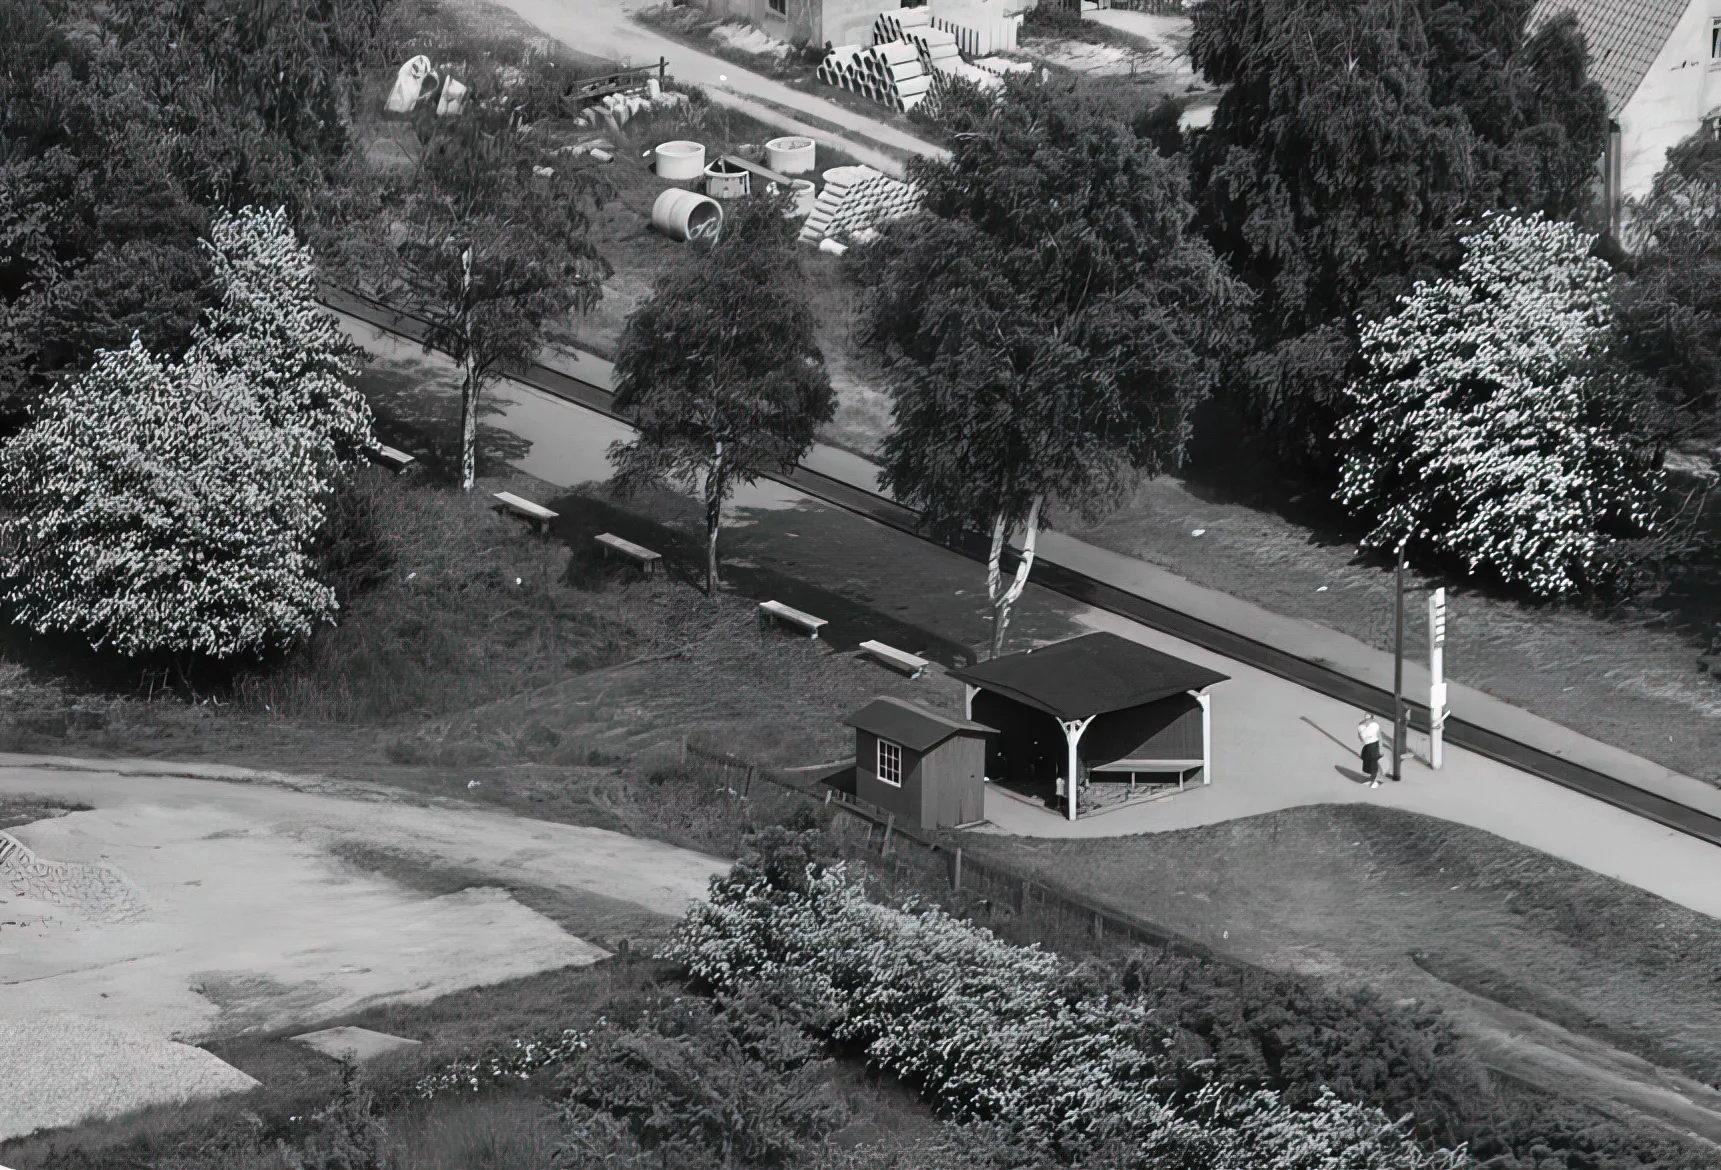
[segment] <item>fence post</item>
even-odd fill
[[[1093,937],[1097,940],[1103,939],[1104,927],[1104,920],[1102,915],[1095,911],[1093,918]]]
[[[954,852],[952,868],[952,889],[959,891],[962,887],[962,850],[959,845]]]
[[[755,765],[748,765],[743,792],[743,798],[750,796],[750,788],[754,773]]]
[[[894,812],[888,818],[882,843],[880,857],[886,857],[889,853],[891,836],[894,825]]]
[[[829,807],[835,790],[827,788],[823,804],[827,808]]]
[[[685,767],[687,761],[688,749],[688,737],[684,733],[681,743],[681,757],[680,761],[682,766]]]

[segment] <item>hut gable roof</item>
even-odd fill
[[[949,673],[968,684],[998,693],[1063,719],[1079,719],[1146,704],[1188,691],[1199,691],[1229,677],[1108,632],[1096,632],[1028,651],[998,658]]]
[[[954,735],[961,733],[990,733],[995,730],[980,724],[943,715],[911,702],[891,697],[880,697],[846,719],[845,724],[879,736],[917,752],[925,752]]]
[[[1690,7],[1693,0],[1539,0],[1527,21],[1526,30],[1531,36],[1546,23],[1569,11],[1575,14],[1589,47],[1589,75],[1599,81],[1606,92],[1609,116],[1617,116],[1633,98],[1653,62],[1666,45],[1677,24]],[[1697,45],[1692,50],[1707,55],[1708,45]]]

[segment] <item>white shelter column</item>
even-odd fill
[[[1068,819],[1073,822],[1077,819],[1077,791],[1079,779],[1079,764],[1078,745],[1083,734],[1096,716],[1090,716],[1079,720],[1058,720],[1067,740],[1067,769],[1065,785],[1068,802]]]

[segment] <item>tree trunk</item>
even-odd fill
[[[1007,515],[1001,511],[996,515],[988,566],[988,596],[994,611],[990,657],[999,657],[1003,652],[1011,608],[1021,595],[1027,582],[1034,558],[1041,511],[1044,499],[1043,494],[1034,496],[1026,522],[1023,552],[1015,573],[1008,586],[1004,585],[1001,570],[1002,552],[1008,536],[1010,525]]]
[[[476,442],[478,391],[472,333],[470,292],[471,280],[471,252],[470,247],[463,253],[462,322],[464,346],[462,400],[461,476],[463,491],[473,490],[476,473]]]
[[[476,440],[478,395],[475,376],[469,350],[462,387],[461,406],[461,481],[463,490],[470,491],[474,487],[476,472]]]
[[[718,544],[723,500],[722,475],[723,446],[720,440],[716,445],[715,457],[707,476],[706,485],[707,563],[706,592],[708,597],[714,597],[719,582]]]

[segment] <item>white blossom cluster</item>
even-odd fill
[[[1579,592],[1604,569],[1612,530],[1653,531],[1661,482],[1610,396],[1618,385],[1604,364],[1609,319],[1609,267],[1588,254],[1594,238],[1568,223],[1546,221],[1535,216],[1490,216],[1471,238],[1456,278],[1417,285],[1396,314],[1362,327],[1361,344],[1371,372],[1345,390],[1353,405],[1337,434],[1349,447],[1336,500],[1376,524],[1364,543],[1393,550],[1406,535],[1420,548],[1462,559],[1472,571],[1551,599]]]
[[[428,1099],[440,1093],[458,1090],[472,1092],[504,1082],[527,1079],[538,1070],[567,1061],[588,1049],[589,1043],[584,1033],[568,1028],[555,1037],[546,1039],[515,1039],[474,1059],[452,1062],[439,1071],[417,1081],[415,1087],[421,1097]]]
[[[0,452],[0,593],[16,620],[39,632],[71,632],[126,655],[163,653],[224,658],[263,651],[305,638],[337,611],[333,591],[315,579],[310,547],[322,526],[334,476],[371,442],[368,408],[343,378],[351,374],[334,321],[315,307],[309,250],[297,242],[284,214],[246,211],[217,220],[212,250],[227,296],[177,363],[149,353],[136,338],[129,349],[99,353],[93,369],[46,394],[29,426]]]
[[[694,975],[722,991],[756,990],[779,1004],[800,1026],[831,1041],[862,1046],[870,1061],[923,1088],[955,1119],[1000,1126],[1025,1143],[1074,1158],[1104,1147],[1127,1148],[1130,1166],[1198,1165],[1216,1170],[1447,1170],[1471,1164],[1463,1152],[1421,1150],[1399,1121],[1326,1093],[1310,1109],[1290,1109],[1271,1091],[1248,1091],[1200,1075],[1171,1056],[1172,1033],[1138,999],[1073,989],[1061,960],[1036,948],[1017,947],[935,908],[901,910],[872,903],[839,865],[820,874],[809,869],[806,894],[772,889],[767,881],[713,880],[710,900],[692,907],[664,957],[684,963]],[[1193,1093],[1179,1090],[1193,1077],[1203,1081]]]
[[[337,319],[317,302],[318,286],[314,253],[297,240],[283,207],[272,212],[251,207],[217,216],[205,245],[223,292],[222,302],[194,334],[192,355],[220,370],[244,376],[274,426],[306,429],[314,436],[324,477],[353,466],[375,447],[370,409],[354,380],[356,369],[347,356],[352,348]]]

